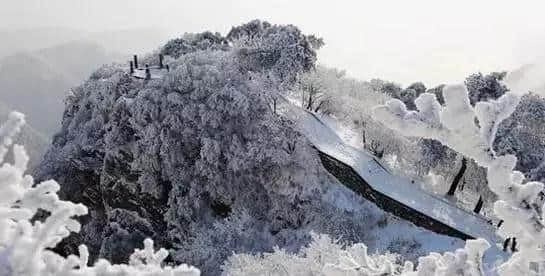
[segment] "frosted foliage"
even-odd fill
[[[317,56],[316,51],[323,45],[323,41],[313,35],[305,35],[296,27],[292,25],[273,25],[265,21],[254,20],[240,26],[233,27],[226,38],[233,42],[233,46],[240,59],[241,70],[247,70],[255,72],[259,72],[268,71],[284,81],[292,82],[297,75],[303,72],[307,72],[315,67]]]
[[[137,249],[131,257],[130,265],[111,265],[107,260],[100,260],[93,266],[88,266],[88,260],[89,254],[85,245],[79,245],[79,256],[71,255],[65,258],[48,249],[53,247],[72,232],[79,232],[80,224],[73,217],[87,214],[87,208],[83,205],[61,200],[56,194],[60,187],[55,181],[47,181],[35,184],[32,177],[24,174],[29,160],[23,146],[13,145],[14,163],[9,164],[0,159],[0,275],[26,275],[30,276],[65,275],[134,275],[197,276],[201,273],[196,269],[185,265],[174,267],[160,265],[169,254],[163,249],[155,252],[152,241],[148,239],[144,242],[145,246],[143,250]],[[24,122],[24,115],[15,112],[10,114],[8,121],[0,127],[0,138],[3,142],[0,146],[0,151],[5,152],[11,145],[11,139],[20,129]],[[37,213],[39,209],[49,212],[49,216],[40,221],[31,220]]]
[[[510,259],[499,267],[498,272],[503,275],[516,275],[537,273],[529,267],[536,267],[532,263],[542,263],[545,259],[545,253],[542,248],[545,244],[545,234],[542,216],[542,203],[537,198],[544,185],[539,182],[524,182],[524,175],[520,172],[514,170],[517,160],[514,155],[507,155],[497,156],[493,150],[492,146],[499,124],[513,113],[519,102],[519,94],[515,92],[505,94],[498,99],[485,102],[477,102],[473,108],[470,104],[465,87],[460,85],[444,87],[445,106],[440,108],[439,116],[432,115],[432,118],[425,119],[430,109],[434,110],[438,105],[437,101],[428,101],[429,97],[424,94],[417,101],[428,103],[418,107],[421,112],[407,112],[403,105],[398,102],[390,101],[386,105],[375,107],[375,117],[405,135],[435,139],[457,151],[473,159],[481,166],[487,168],[487,177],[490,189],[498,196],[498,200],[494,204],[494,211],[497,217],[505,221],[497,233],[504,237],[516,237],[520,248]]]
[[[24,122],[24,116],[19,113],[12,112],[8,117],[8,121],[0,127],[0,160],[4,160],[6,154],[8,150],[8,146],[12,143],[14,135],[19,132]]]
[[[427,276],[469,275],[473,276],[484,275],[484,271],[482,261],[483,253],[489,246],[487,242],[481,239],[468,241],[464,249],[458,249],[455,253],[448,252],[444,254],[432,253],[428,256],[419,258],[417,268],[410,262],[400,263],[398,256],[394,254],[372,255],[368,254],[368,247],[360,242],[349,246],[341,244],[325,235],[313,235],[313,241],[306,247],[296,254],[289,253],[276,247],[275,252],[258,255],[239,254],[231,257],[223,267],[225,276],[276,275],[291,275],[344,276],[351,275],[355,276],[382,275]]]
[[[189,34],[185,34],[183,37],[171,40],[161,49],[161,54],[170,56],[176,58],[189,53],[201,50],[212,49],[223,50],[227,48],[227,41],[219,33],[203,32],[205,33]]]
[[[357,215],[341,211],[321,198],[335,181],[322,166],[319,157],[306,138],[296,131],[292,123],[276,113],[271,100],[285,83],[275,78],[275,71],[284,65],[261,68],[255,71],[239,70],[247,57],[240,55],[239,49],[219,50],[208,48],[182,54],[169,62],[170,69],[163,78],[148,81],[131,78],[127,69],[116,65],[102,67],[68,97],[61,130],[56,136],[37,173],[38,179],[56,179],[61,185],[61,198],[83,203],[91,210],[82,223],[82,230],[62,242],[57,249],[63,252],[75,253],[79,244],[88,244],[91,261],[101,256],[114,263],[126,262],[133,249],[150,236],[158,246],[171,249],[173,261],[197,265],[205,275],[217,275],[219,267],[234,250],[253,253],[272,250],[273,245],[297,248],[308,242],[308,234],[310,230],[330,234],[345,230],[347,223],[331,224],[332,219],[349,222]],[[292,34],[297,35],[294,39],[302,44],[306,40],[297,28],[277,26],[268,31],[264,39],[256,42],[259,47],[285,49],[282,42]],[[245,211],[251,219],[246,230],[228,227],[217,227]],[[371,225],[362,219],[350,224],[355,242],[364,239]],[[294,53],[290,50],[281,60]],[[322,216],[326,211],[332,216]],[[274,39],[275,45],[267,44]]]
[[[545,99],[535,93],[531,93],[521,97],[521,101],[512,115],[501,123],[494,144],[496,152],[500,154],[513,154],[517,156],[517,164],[516,169],[524,173],[529,179],[541,181],[545,180],[545,124],[542,123],[545,116]]]
[[[504,94],[509,90],[506,86],[502,81],[506,77],[506,72],[493,72],[485,76],[481,73],[473,74],[468,77],[465,81],[465,85],[469,91],[469,95],[470,103],[473,105],[478,102],[484,102],[491,99],[496,99],[500,97]]]
[[[351,145],[364,148],[377,156],[382,155],[384,160],[388,162],[389,167],[398,174],[405,175],[413,179],[417,179],[422,176],[427,174],[430,169],[430,164],[438,164],[430,160],[421,163],[420,145],[418,145],[419,139],[410,139],[396,134],[391,129],[385,128],[383,124],[372,118],[372,108],[377,105],[382,105],[393,97],[400,97],[401,88],[395,84],[375,79],[368,82],[355,79],[348,77],[345,71],[318,65],[316,69],[299,76],[297,84],[288,96],[303,107],[318,113],[329,115],[354,131],[349,140]],[[410,86],[420,92],[424,89],[422,84],[416,83]]]
[[[463,85],[445,86],[443,92],[446,104],[442,107],[433,94],[424,93],[416,100],[419,111],[408,111],[403,103],[398,100],[390,100],[383,106],[379,106],[374,109],[375,117],[390,127],[399,131],[404,135],[434,139],[438,140],[457,151],[467,156],[473,156],[472,152],[480,152],[475,157],[476,161],[488,163],[494,154],[491,145],[497,131],[499,123],[510,115],[518,103],[519,98],[513,94],[508,93],[496,100],[477,103],[475,108],[470,105],[467,92]]]

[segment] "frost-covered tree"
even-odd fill
[[[302,96],[302,106],[306,109],[315,112],[319,112],[323,110],[328,108],[330,104],[330,99],[328,95],[324,90],[326,89],[322,79],[314,73],[303,75],[298,81],[298,88],[301,92]]]
[[[13,138],[14,142],[18,144],[25,145],[26,151],[30,158],[28,166],[31,170],[40,163],[51,141],[44,135],[31,126],[27,123],[23,125],[21,131]],[[9,115],[13,109],[4,104],[0,102],[0,122],[6,121],[8,119]],[[11,153],[7,157],[6,161],[11,162]]]
[[[344,245],[324,235],[313,235],[313,241],[299,252],[295,254],[276,248],[274,252],[257,255],[239,254],[232,256],[223,266],[225,276],[276,275],[316,275],[320,276],[371,275],[435,276],[468,275],[474,276],[485,275],[482,260],[484,251],[490,246],[483,239],[467,241],[465,248],[443,254],[435,253],[419,258],[417,266],[410,262],[400,263],[399,256],[391,253],[369,255],[367,245],[360,243],[349,245]]]
[[[420,139],[418,145],[419,150],[420,148],[420,154],[419,158],[421,159],[420,166],[423,168],[421,172],[422,175],[426,175],[433,171],[434,174],[440,175],[446,178],[453,173],[453,167],[461,167],[457,163],[461,163],[456,153],[436,140],[430,139]]]
[[[418,95],[417,91],[413,89],[408,88],[403,90],[402,90],[397,98],[402,101],[406,105],[409,110],[415,110],[416,108],[414,101],[418,96]]]
[[[258,20],[254,20],[246,24],[232,28],[226,38],[233,43],[240,61],[240,70],[256,72],[270,71],[282,80],[290,82],[295,81],[298,74],[309,71],[315,67],[317,56],[316,51],[323,46],[323,41],[312,35],[305,35],[296,27],[292,25],[273,25],[267,22]]]
[[[449,86],[444,89],[445,107],[439,104],[434,95],[426,93],[420,96],[416,101],[417,111],[408,111],[403,103],[398,100],[389,101],[385,106],[375,108],[375,116],[382,121],[405,135],[429,138],[435,139],[470,158],[488,170],[487,179],[491,190],[497,195],[499,200],[494,203],[494,213],[505,222],[497,233],[504,237],[516,237],[519,245],[519,251],[515,252],[509,260],[500,266],[498,270],[501,275],[528,274],[536,273],[535,267],[530,264],[542,263],[545,258],[542,248],[545,243],[545,233],[541,213],[542,207],[538,198],[538,194],[543,188],[543,183],[537,182],[530,182],[524,183],[524,175],[520,172],[514,170],[517,159],[514,155],[497,155],[493,148],[493,143],[500,123],[511,115],[519,103],[520,95],[508,92],[496,100],[475,103],[475,107],[471,105],[468,92],[463,85]]]
[[[429,93],[434,94],[436,97],[438,101],[441,105],[444,105],[445,101],[444,100],[443,94],[442,92],[444,87],[445,87],[444,83],[433,88],[428,89],[426,92]]]
[[[183,55],[197,51],[208,50],[208,49],[217,50],[227,50],[229,46],[227,41],[221,34],[217,33],[207,32],[201,33],[189,33],[185,34],[180,38],[178,38],[171,40],[165,45],[161,48],[160,53],[166,56],[170,56],[174,58],[177,58]]]
[[[414,101],[418,96],[426,91],[425,85],[421,82],[416,82],[403,89],[398,84],[391,82],[378,79],[374,79],[369,82],[371,89],[384,93],[389,96],[393,98],[401,100],[406,105],[408,109],[413,110],[415,109]]]
[[[373,106],[385,103],[388,99],[398,98],[415,110],[414,96],[426,92],[424,83],[417,82],[404,89],[394,83],[376,79],[368,82],[359,82],[346,77],[342,71],[318,65],[317,70],[301,76],[301,80],[313,75],[310,90],[317,93],[298,93],[292,97],[301,100],[303,107],[309,107],[323,99],[328,100],[327,109],[318,111],[334,117],[358,132],[362,147],[377,157],[387,162],[391,169],[398,173],[416,180],[422,180],[423,188],[430,192],[444,195],[451,189],[457,202],[467,209],[473,209],[479,195],[485,196],[485,208],[495,200],[487,187],[485,175],[481,173],[483,169],[471,160],[464,160],[463,156],[432,139],[407,138],[387,128],[382,124],[371,117],[371,111]],[[436,95],[443,105],[444,103],[442,92],[444,85],[440,85],[427,91]],[[401,99],[402,93],[411,90],[412,96],[405,99]],[[311,95],[313,100],[308,100]],[[457,191],[463,192],[458,195]],[[308,102],[314,104],[309,106]]]
[[[469,210],[473,210],[480,196],[482,196],[484,206],[488,215],[493,215],[489,210],[491,204],[498,198],[489,190],[486,178],[486,170],[474,161],[463,156],[436,140],[424,138],[419,140],[418,147],[421,153],[415,161],[420,169],[417,173],[424,178],[424,187],[428,192],[432,192],[441,195],[447,195],[456,201],[459,206]],[[398,133],[393,135],[400,135]]]
[[[333,114],[340,103],[341,92],[337,90],[343,89],[339,87],[346,72],[328,68],[321,66],[317,66],[317,68],[313,69],[309,72],[299,75],[294,89],[301,94],[296,96],[301,98],[301,103],[302,107],[310,111],[328,114]]]
[[[361,81],[347,77],[344,71],[323,66],[317,66],[316,70],[300,76],[300,80],[311,76],[312,84],[320,87],[319,99],[312,102],[319,103],[321,99],[327,100],[327,104],[322,104],[318,112],[324,113],[333,117],[356,132],[357,137],[353,137],[349,142],[370,152],[377,157],[385,160],[394,171],[415,179],[421,179],[427,176],[431,169],[439,169],[436,165],[449,162],[434,163],[430,157],[430,162],[421,162],[426,150],[419,144],[419,139],[409,139],[397,134],[372,118],[372,107],[383,104],[392,97],[388,94],[392,93],[398,96],[402,88],[397,84],[376,79],[369,81]],[[292,98],[299,99],[303,107],[308,107],[309,93],[296,89]],[[417,89],[423,90],[422,85],[414,84]],[[445,165],[445,171],[452,166]]]
[[[356,214],[343,212],[323,198],[335,180],[325,171],[316,152],[305,138],[294,128],[293,123],[275,113],[270,98],[286,83],[276,77],[275,70],[283,70],[281,63],[255,71],[241,70],[240,48],[233,47],[227,50],[207,49],[187,53],[169,62],[171,70],[160,79],[146,81],[132,78],[125,68],[116,65],[106,66],[98,70],[68,98],[61,131],[55,136],[52,147],[38,170],[38,179],[56,179],[61,185],[60,198],[83,203],[89,207],[89,214],[81,219],[82,232],[72,235],[55,249],[65,254],[75,253],[79,244],[88,244],[91,261],[101,256],[115,263],[127,261],[134,247],[150,236],[158,246],[168,248],[172,254],[171,262],[196,264],[205,274],[218,274],[220,263],[233,253],[233,246],[240,252],[271,251],[273,246],[290,246],[295,249],[308,243],[310,230],[325,233],[342,233],[348,224],[351,234],[343,236],[361,242],[372,225]],[[276,26],[254,44],[266,48],[269,40],[281,55],[280,62],[298,50],[282,44],[291,34],[301,44],[303,37],[295,27]],[[249,227],[244,228],[232,221]]]
[[[480,73],[470,75],[465,81],[465,84],[469,93],[469,97],[471,105],[475,105],[477,102],[484,101],[491,99],[497,99],[508,91],[506,85],[501,82],[507,74],[506,72],[493,72],[487,75]]]
[[[522,97],[520,103],[513,114],[500,124],[494,146],[495,151],[502,154],[512,154],[517,156],[517,164],[516,169],[524,173],[526,177],[532,180],[542,181],[545,180],[545,168],[544,164],[545,156],[545,126],[542,119],[545,118],[545,99],[533,92]]]
[[[390,97],[399,99],[401,96],[402,90],[401,86],[393,82],[381,80],[379,79],[372,79],[369,83],[370,88],[375,91],[384,93],[385,94],[390,96]]]
[[[426,88],[424,84],[421,82],[417,82],[408,86],[408,87],[401,91],[398,97],[393,97],[399,99],[406,104],[407,108],[411,110],[413,110],[416,108],[414,104],[414,100],[421,94],[425,92],[426,92]]]
[[[257,254],[259,255],[239,254],[235,255],[228,260],[224,265],[224,276],[268,275],[352,275],[348,273],[360,273],[354,275],[390,275],[399,274],[402,268],[396,262],[398,256],[394,254],[382,255],[367,255],[367,247],[363,244],[355,244],[351,246],[346,246],[332,239],[328,236],[324,235],[313,234],[311,243],[307,246],[303,248],[297,253],[290,253],[277,247],[273,253]]]
[[[407,89],[411,89],[417,92],[415,93],[418,95],[419,95],[425,92],[426,92],[426,86],[421,82],[415,82],[408,86]]]
[[[422,178],[428,178],[429,174],[442,179],[431,189],[437,193],[444,193],[450,196],[455,196],[457,190],[468,187],[472,192],[482,191],[483,194],[491,195],[487,190],[486,180],[482,174],[476,173],[480,170],[478,165],[438,142],[430,139],[418,139],[416,146],[420,149],[419,162],[413,159],[409,162],[418,163],[417,170],[410,169],[412,165],[407,165],[403,166],[405,170],[414,171],[416,175]],[[442,92],[444,85],[440,85],[434,88],[427,90],[424,84],[420,82],[413,83],[406,88],[402,89],[392,83],[375,80],[370,82],[379,90],[404,103],[408,110],[416,110],[415,99],[424,92],[434,94],[441,105],[445,104]],[[505,73],[492,73],[486,76],[479,74],[471,75],[466,81],[466,85],[471,86],[470,93],[475,99],[480,97],[484,99],[491,96],[493,91],[498,91],[496,97],[508,91],[500,81],[505,77]],[[459,197],[456,196],[463,204],[467,204],[466,199],[463,197],[469,194],[465,193]],[[471,170],[471,177],[478,177],[474,179],[468,176],[464,176],[469,166]]]
[[[88,266],[89,254],[86,245],[78,246],[79,256],[71,255],[66,258],[59,255],[50,249],[71,233],[80,231],[81,225],[74,217],[87,214],[87,208],[81,204],[60,200],[56,193],[60,188],[57,182],[51,180],[35,184],[32,177],[25,174],[26,167],[29,160],[23,147],[18,145],[13,145],[14,162],[10,164],[3,161],[12,143],[12,139],[21,128],[24,123],[24,116],[19,113],[13,112],[6,123],[0,127],[0,261],[0,275],[27,276],[81,276],[132,275],[197,276],[201,273],[195,268],[184,265],[174,267],[161,265],[169,253],[164,249],[155,252],[152,240],[147,239],[144,243],[146,247],[142,250],[138,249],[130,256],[130,264],[112,265],[107,260],[100,260],[92,266]],[[33,220],[39,210],[47,211],[48,215],[42,220]]]

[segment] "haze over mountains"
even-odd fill
[[[79,83],[98,67],[106,63],[110,63],[115,60],[121,60],[121,54],[110,54],[100,46],[85,42],[72,42],[49,48],[30,52],[23,52],[8,56],[0,59],[0,100],[11,108],[25,113],[30,124],[47,136],[51,136],[59,127],[59,123],[64,105],[63,100],[71,87]]]
[[[91,0],[3,0],[0,10],[0,276],[85,276],[110,275],[153,276],[360,275],[436,276],[465,275],[545,275],[545,22],[542,18],[543,3],[488,1],[335,1],[285,0],[269,1]]]
[[[67,28],[56,28],[40,28],[17,30],[0,30],[0,37],[3,41],[0,45],[0,57],[4,57],[10,55],[23,51],[33,51],[58,45],[73,41],[85,41],[94,43],[102,46],[109,52],[131,53],[136,52],[146,52],[158,47],[168,40],[169,36],[165,31],[156,28],[138,29],[113,30],[98,32],[91,32],[83,30]]]
[[[25,113],[28,124],[22,135],[31,155],[31,159],[40,159],[51,137],[59,130],[64,108],[64,99],[68,94],[71,88],[78,85],[86,79],[90,74],[103,65],[118,62],[124,62],[134,53],[146,53],[152,51],[167,40],[166,35],[158,29],[144,29],[122,30],[102,32],[89,32],[66,28],[41,28],[25,30],[0,31],[0,37],[3,42],[0,46],[0,119],[5,120],[9,111],[16,110]]]

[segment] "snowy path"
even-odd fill
[[[411,179],[393,175],[370,154],[366,152],[348,145],[330,128],[317,116],[290,104],[290,111],[285,113],[297,123],[299,129],[314,145],[317,149],[326,154],[333,157],[351,167],[377,191],[405,205],[453,228],[472,237],[481,237],[487,240],[493,245],[501,242],[499,237],[495,233],[495,227],[487,222],[485,218],[472,212],[460,208],[444,199],[421,190],[419,183],[411,183]]]

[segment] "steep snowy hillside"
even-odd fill
[[[57,250],[65,254],[75,252],[79,244],[86,243],[93,259],[99,256],[115,262],[124,262],[145,237],[152,237],[158,246],[170,249],[174,261],[192,264],[200,268],[204,275],[218,275],[222,263],[234,253],[253,253],[270,252],[276,246],[293,252],[311,240],[311,232],[327,234],[348,242],[365,242],[373,250],[397,252],[412,260],[431,251],[443,252],[464,246],[461,240],[434,234],[388,215],[346,189],[324,169],[316,151],[293,123],[278,112],[276,102],[278,92],[293,86],[293,76],[313,68],[321,41],[313,36],[304,35],[294,26],[278,26],[256,21],[235,28],[225,37],[210,33],[195,34],[171,41],[161,51],[166,57],[171,70],[160,79],[144,80],[131,77],[128,68],[115,65],[102,67],[68,97],[61,130],[54,138],[53,143],[38,171],[37,180],[56,179],[61,185],[60,197],[85,204],[90,214],[82,219],[82,231],[62,243]],[[153,64],[157,57],[148,55],[142,62]]]
[[[261,64],[237,51],[206,50],[187,54],[170,63],[171,71],[162,80],[144,81],[131,78],[126,68],[105,67],[94,73],[91,78],[68,98],[61,131],[54,139],[53,145],[40,169],[40,179],[55,178],[62,184],[62,196],[87,205],[91,211],[85,220],[81,234],[65,244],[67,252],[82,241],[89,246],[92,256],[100,255],[116,262],[124,260],[144,237],[151,236],[158,244],[176,251],[176,259],[197,264],[205,271],[217,270],[222,261],[234,251],[253,252],[270,250],[275,245],[297,247],[309,239],[308,230],[330,233],[341,230],[343,224],[360,221],[355,237],[365,237],[366,224],[360,214],[344,214],[329,204],[320,200],[332,179],[321,166],[313,150],[303,137],[290,127],[289,123],[273,113],[267,100],[275,87],[267,87],[266,75],[260,73],[252,74],[241,71],[241,66],[261,66],[268,71],[271,64]],[[306,47],[310,51],[296,63],[285,65],[299,71],[311,62],[313,53],[306,37],[293,27],[275,27],[274,31]],[[290,56],[282,56],[277,62],[294,61]],[[331,216],[337,216],[340,223],[330,224]]]

